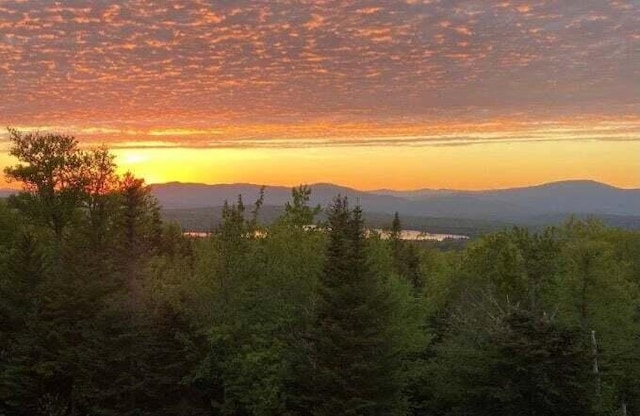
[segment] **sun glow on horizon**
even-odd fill
[[[83,149],[105,143],[115,155],[121,173],[129,171],[151,183],[178,181],[185,182],[219,183],[248,182],[262,184],[293,186],[303,183],[330,182],[366,190],[382,188],[401,189],[436,188],[471,189],[490,189],[530,185],[568,179],[593,179],[623,188],[640,188],[640,118],[635,117],[596,119],[528,120],[500,119],[451,123],[409,123],[382,125],[361,123],[296,125],[229,126],[214,129],[176,128],[161,128],[145,130],[137,136],[115,134],[100,128],[82,127],[77,133]],[[0,158],[0,167],[14,163],[5,153]],[[221,135],[192,134],[188,132],[224,131]],[[0,185],[15,187],[2,179]]]
[[[396,189],[442,188],[476,190],[525,186],[570,179],[591,179],[624,188],[640,188],[637,172],[639,164],[640,142],[616,142],[603,149],[600,143],[586,142],[569,142],[539,143],[533,142],[516,145],[505,143],[493,143],[476,146],[416,148],[412,147],[398,147],[391,150],[387,147],[361,147],[297,149],[137,149],[134,157],[135,163],[126,163],[129,150],[116,150],[122,171],[129,170],[146,179],[147,183],[179,182],[222,183],[248,183],[290,186],[306,183],[328,182],[364,190],[385,188]]]

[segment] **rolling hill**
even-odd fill
[[[7,198],[15,192],[14,190],[6,189],[0,189],[0,198]]]
[[[405,227],[433,232],[454,233],[473,235],[498,229],[512,224],[536,227],[561,223],[571,214],[581,218],[595,216],[612,226],[631,229],[640,229],[640,189],[622,189],[597,182],[584,180],[556,182],[537,186],[485,191],[468,191],[429,189],[409,191],[378,190],[374,191],[362,191],[347,187],[323,183],[310,185],[312,189],[311,204],[326,207],[336,195],[340,194],[361,205],[371,225],[382,226],[390,222],[392,214],[397,211],[402,215]],[[250,205],[258,199],[261,186],[253,184],[228,184],[214,185],[172,182],[152,185],[152,191],[163,207],[163,214],[167,219],[179,222],[187,230],[208,230],[219,221],[222,206],[225,201],[234,202],[241,194],[246,205]],[[291,198],[291,188],[279,186],[266,186],[262,216],[264,221],[268,222],[281,214],[283,205]],[[14,191],[2,189],[0,193],[0,199],[9,195]]]
[[[420,217],[451,218],[520,222],[538,217],[576,214],[583,215],[640,216],[640,189],[622,189],[591,181],[564,181],[529,187],[486,191],[422,190],[409,192],[389,191],[362,191],[331,184],[312,184],[312,204],[327,205],[335,195],[340,194],[361,205],[366,212],[389,214],[397,211],[403,215]],[[240,193],[247,204],[258,199],[260,186],[251,184],[210,185],[198,184],[168,183],[153,185],[153,191],[165,209],[188,209],[221,206],[225,200],[234,201]],[[265,192],[265,205],[282,206],[290,197],[290,188],[267,185]]]

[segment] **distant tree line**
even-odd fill
[[[143,181],[130,174],[118,175],[113,155],[105,148],[82,150],[72,136],[10,130],[11,153],[19,163],[4,170],[8,179],[20,182],[24,191],[0,203],[0,415],[489,415],[640,415],[640,233],[607,228],[595,221],[574,221],[536,233],[516,228],[489,234],[470,243],[464,250],[444,251],[400,239],[401,218],[395,217],[388,240],[366,232],[361,209],[338,196],[328,208],[322,230],[306,226],[315,223],[321,208],[309,206],[310,188],[297,187],[279,219],[266,227],[259,220],[263,194],[249,212],[241,198],[224,206],[221,222],[207,239],[185,238],[178,226],[162,222],[158,204]]]

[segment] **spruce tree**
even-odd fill
[[[314,337],[312,413],[318,415],[392,415],[397,408],[398,388],[394,372],[397,367],[392,352],[392,340],[388,337],[391,311],[391,302],[380,278],[370,271],[366,256],[366,242],[361,208],[349,209],[347,199],[338,197],[330,208],[328,221],[329,235],[326,263],[320,281],[320,289]]]
[[[410,283],[416,293],[422,291],[424,284],[422,274],[420,270],[420,258],[416,246],[402,239],[402,224],[398,212],[395,212],[391,227],[389,234],[389,244],[390,244],[394,267],[397,273]]]

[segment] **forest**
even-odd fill
[[[606,227],[596,220],[569,220],[562,226],[533,231],[525,228],[504,229],[475,238],[465,247],[448,250],[400,239],[401,217],[393,218],[388,239],[368,230],[358,205],[339,196],[327,207],[309,206],[309,187],[296,187],[278,219],[266,225],[261,219],[262,198],[248,203],[239,198],[224,205],[221,222],[207,238],[188,238],[176,224],[162,221],[160,208],[144,181],[130,174],[118,175],[115,159],[107,148],[85,149],[70,135],[9,130],[11,154],[19,162],[3,172],[24,191],[0,202],[0,415],[478,415],[640,415],[640,233]]]

